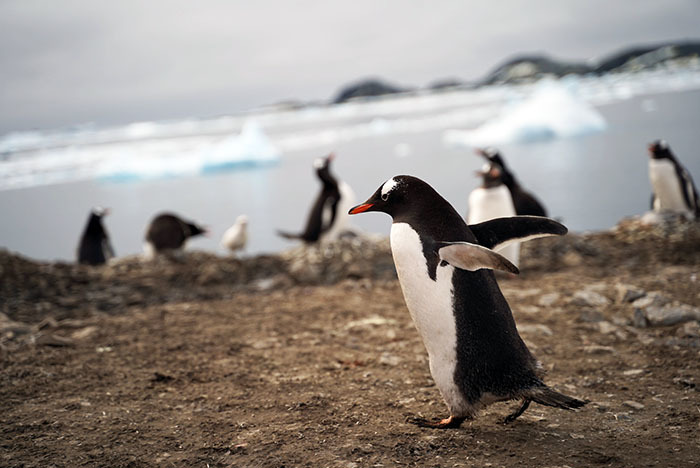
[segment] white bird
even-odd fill
[[[236,251],[244,249],[247,242],[247,233],[248,217],[245,215],[239,215],[232,226],[226,230],[222,238],[221,243],[222,246],[235,253]]]

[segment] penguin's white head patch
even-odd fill
[[[666,140],[660,139],[657,144],[660,150],[667,150],[669,147],[668,143]]]
[[[391,191],[395,189],[399,184],[400,183],[394,179],[396,178],[392,178],[385,182],[381,190],[381,196],[383,200],[387,199]]]
[[[321,169],[325,164],[325,159],[323,158],[316,158],[313,163],[313,167],[316,169]]]

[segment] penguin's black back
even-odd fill
[[[340,193],[337,180],[330,172],[329,161],[326,161],[325,165],[317,170],[317,175],[322,183],[322,188],[310,210],[305,229],[299,238],[306,242],[310,243],[317,242],[322,234],[329,229],[333,224],[337,215],[337,209],[340,198]],[[331,210],[331,218],[326,226],[323,222],[323,217],[324,209],[328,206]]]
[[[505,163],[500,153],[495,153],[487,158],[500,166],[502,170],[501,179],[503,183],[510,191],[516,213],[516,215],[526,215],[547,217],[547,212],[543,205],[529,192],[522,188],[513,173]]]
[[[501,292],[492,270],[482,269],[474,272],[455,268],[452,279],[454,299],[453,306],[456,322],[457,343],[455,381],[469,402],[476,403],[484,392],[488,392],[501,397],[516,396],[525,389],[543,385],[536,373],[536,361],[518,334],[511,310]],[[419,234],[430,277],[435,280],[440,261],[434,244],[438,242],[464,242],[477,243],[477,239],[462,218],[446,200],[427,184],[411,177],[411,205],[408,209],[394,215],[394,222],[406,222]]]
[[[84,231],[81,238],[78,248],[78,262],[82,264],[97,265],[104,264],[108,258],[105,249],[110,248],[108,236],[103,226],[101,216],[91,213]]]
[[[170,213],[164,213],[155,217],[150,224],[146,234],[146,240],[151,243],[156,250],[171,250],[181,248],[189,237],[203,233],[204,231],[194,224],[186,222],[175,215]]]

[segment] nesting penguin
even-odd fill
[[[680,213],[692,219],[700,217],[700,203],[697,190],[690,174],[680,163],[671,151],[668,143],[664,140],[657,140],[648,146],[650,158],[649,163],[649,176],[653,191],[651,205],[652,209],[657,212],[668,211]]]
[[[321,191],[317,197],[309,213],[305,230],[300,234],[294,234],[278,231],[279,236],[289,239],[299,239],[307,243],[314,243],[320,241],[333,240],[350,231],[347,212],[355,203],[355,195],[349,185],[337,179],[330,171],[330,165],[336,156],[332,153],[325,157],[317,158],[314,162],[314,168],[322,186]]]
[[[471,192],[468,199],[468,215],[467,220],[468,224],[474,224],[496,218],[516,216],[516,212],[511,194],[503,181],[504,172],[501,166],[496,163],[492,162],[486,165],[482,171],[477,171],[477,175],[482,176],[482,185]],[[520,248],[519,243],[515,242],[500,248],[496,251],[504,256],[514,265],[518,266]]]
[[[221,245],[233,253],[238,251],[244,249],[247,242],[247,233],[248,217],[245,215],[239,215],[233,225],[226,230],[221,240]]]
[[[185,243],[189,238],[207,233],[206,229],[194,223],[186,221],[171,213],[162,213],[153,218],[147,229],[144,248],[146,255],[151,257],[158,253],[177,253],[184,247]]]
[[[103,224],[102,219],[105,215],[109,214],[109,210],[99,207],[95,207],[91,211],[85,228],[81,237],[77,251],[77,259],[79,264],[100,265],[106,263],[110,258],[114,257],[114,252],[112,247],[106,230]]]
[[[495,402],[522,399],[522,405],[506,418],[506,422],[513,421],[524,412],[532,401],[543,405],[566,409],[580,408],[586,402],[558,393],[543,383],[541,367],[518,334],[510,308],[499,288],[492,270],[519,271],[508,260],[493,251],[495,247],[511,241],[567,233],[564,226],[550,219],[538,217],[521,217],[501,218],[468,226],[454,208],[428,184],[417,178],[409,176],[396,176],[383,184],[366,202],[351,209],[350,214],[374,211],[388,213],[393,219],[390,237],[391,249],[400,283],[409,312],[428,352],[431,374],[449,409],[449,417],[434,422],[419,418],[412,421],[423,427],[444,428],[458,428],[464,420],[473,418],[480,409]]]
[[[499,151],[494,148],[487,148],[483,149],[477,149],[475,152],[485,158],[492,163],[498,164],[501,168],[502,174],[501,178],[511,195],[516,214],[521,215],[547,216],[546,210],[539,200],[533,195],[522,187],[503,159]]]

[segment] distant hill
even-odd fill
[[[614,54],[602,60],[594,70],[596,73],[601,74],[612,72],[631,71],[639,71],[655,67],[673,61],[680,61],[697,60],[700,56],[700,42],[687,41],[689,42],[670,43],[651,46],[629,48]]]
[[[525,55],[516,57],[499,66],[487,75],[480,83],[484,85],[535,81],[546,76],[550,76],[561,77],[570,74],[583,74],[590,73],[594,68],[584,63],[565,62],[555,60],[543,55]]]
[[[554,59],[544,54],[525,54],[516,56],[506,61],[487,74],[484,78],[474,83],[463,82],[456,78],[444,79],[433,82],[426,88],[432,91],[497,84],[511,84],[533,82],[548,76],[557,78],[569,75],[603,74],[621,72],[633,72],[647,70],[662,66],[675,65],[681,67],[692,63],[700,64],[700,41],[680,41],[646,46],[634,46],[612,54],[594,63],[572,62]],[[357,98],[373,97],[411,91],[385,82],[376,78],[372,78],[353,83],[342,88],[332,102],[340,103]]]
[[[390,84],[378,79],[366,79],[346,86],[340,91],[334,99],[332,103],[340,103],[345,102],[351,99],[363,97],[373,97],[404,92],[408,90],[394,85]]]

